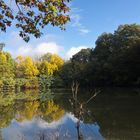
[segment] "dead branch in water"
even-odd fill
[[[94,98],[101,92],[100,90],[96,92],[96,89],[95,92],[93,95],[94,96],[92,96],[86,101],[86,105],[87,104]]]
[[[78,140],[82,140],[83,138],[83,136],[81,132],[80,131],[80,125],[81,119],[84,120],[83,117],[84,119],[84,115],[87,111],[88,112],[85,108],[86,105],[97,96],[100,92],[101,91],[97,91],[95,90],[92,94],[92,95],[87,101],[80,103],[78,99],[79,83],[76,81],[75,83],[74,80],[71,87],[72,91],[72,99],[69,99],[70,103],[74,110],[72,111],[74,111],[74,115],[76,116],[78,120],[76,124],[76,125]]]

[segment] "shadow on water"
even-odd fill
[[[91,94],[85,93],[84,90],[82,94],[78,93],[78,85],[75,83],[72,88],[72,94],[68,94],[64,91],[59,92],[55,91],[53,93],[50,91],[38,93],[41,91],[24,91],[24,93],[11,93],[5,94],[0,97],[0,140],[101,140],[105,139],[110,140],[140,140],[140,111],[139,113],[140,108],[139,104],[140,98],[139,89],[132,90],[128,89],[106,89],[101,92],[97,95],[98,90]]]

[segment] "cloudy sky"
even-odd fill
[[[9,28],[6,33],[1,33],[0,31],[0,42],[5,42],[6,46],[5,50],[11,52],[14,57],[18,55],[30,56],[39,55],[39,56],[47,52],[56,53],[60,55],[62,57],[66,59],[69,59],[72,55],[76,53],[83,48],[92,48],[95,46],[95,42],[97,38],[101,33],[106,32],[112,32],[121,24],[131,23],[135,23],[140,24],[140,0],[72,0],[71,4],[71,10],[70,14],[71,20],[66,26],[66,31],[62,31],[58,28],[56,26],[56,28],[49,26],[44,30],[44,34],[40,39],[36,39],[32,37],[29,43],[25,43],[18,35],[18,30],[14,28]]]

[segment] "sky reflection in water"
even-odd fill
[[[6,128],[2,129],[2,134],[3,140],[40,140],[44,138],[44,140],[56,140],[54,139],[63,140],[77,140],[77,136],[76,123],[78,120],[70,113],[66,113],[60,120],[49,123],[39,117],[34,118],[30,121],[28,121],[26,120],[20,123],[15,120],[12,121],[10,125]],[[98,124],[97,123],[91,124],[84,124],[82,121],[80,127],[80,132],[81,132],[85,140],[103,140],[103,138],[99,131],[100,128]]]

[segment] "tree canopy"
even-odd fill
[[[39,73],[39,72],[35,64],[31,58],[29,57],[25,57],[25,58],[21,56],[20,56],[16,58],[17,65],[16,66],[16,76],[22,78],[22,77],[27,78],[32,78],[38,75]]]
[[[11,0],[11,2],[14,6],[12,7],[10,3],[9,3],[5,0],[1,0],[0,3],[0,29],[1,31],[6,32],[7,27],[9,27],[12,25],[13,25],[20,30],[19,35],[27,42],[28,42],[30,38],[30,34],[34,35],[37,39],[38,38],[40,37],[42,33],[41,31],[44,27],[48,25],[57,26],[61,28],[61,29],[65,29],[64,26],[70,19],[67,13],[70,9],[68,5],[68,2],[69,4],[70,0],[25,0]]]
[[[84,49],[79,52],[73,56],[69,63],[65,63],[65,65],[61,68],[60,72],[60,76],[65,80],[66,85],[70,85],[70,83],[74,80],[78,81],[82,86],[108,86],[112,85],[117,86],[140,85],[140,54],[139,56],[140,50],[140,25],[134,24],[124,24],[126,25],[121,25],[113,32],[115,33],[104,33],[99,36],[96,41],[96,44],[94,49]]]

